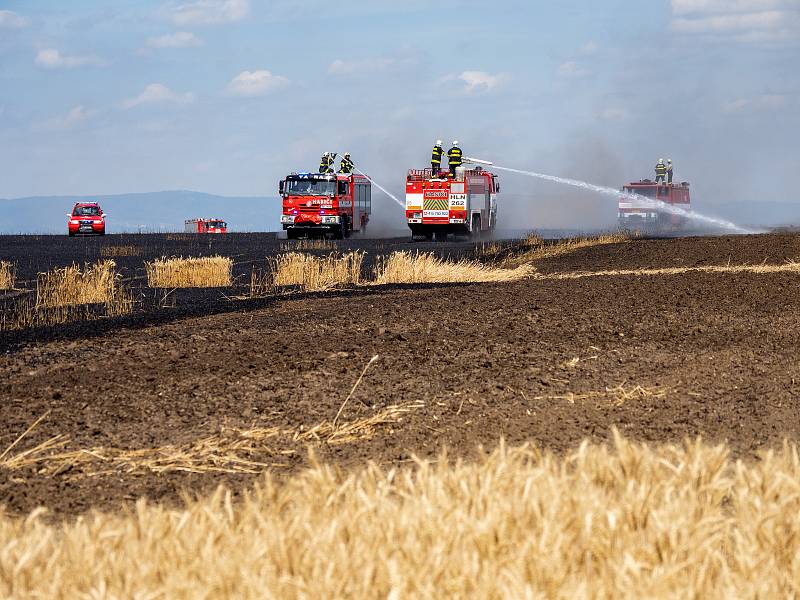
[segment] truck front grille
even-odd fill
[[[448,210],[448,200],[436,198],[437,199],[424,199],[423,205],[423,209],[427,211],[430,210]]]

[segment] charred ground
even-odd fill
[[[37,418],[48,415],[14,450],[29,449],[57,435],[67,436],[70,449],[116,448],[133,450],[188,443],[226,428],[277,427],[299,431],[333,418],[371,357],[379,356],[341,414],[347,421],[371,415],[392,404],[418,402],[425,403],[369,439],[341,445],[317,444],[319,458],[346,467],[369,460],[400,465],[415,456],[431,457],[447,447],[452,455],[468,456],[503,439],[513,443],[531,441],[559,453],[586,438],[605,440],[615,425],[629,438],[658,442],[700,435],[711,441],[728,441],[736,455],[751,459],[760,450],[800,436],[800,366],[796,358],[800,333],[800,300],[797,273],[687,273],[653,276],[602,276],[571,280],[531,280],[502,284],[474,284],[385,289],[234,303],[218,314],[185,313],[156,321],[130,319],[105,329],[95,323],[61,330],[55,337],[7,338],[0,362],[0,410],[4,424],[0,448],[5,448]],[[93,507],[114,508],[143,495],[155,500],[177,500],[182,491],[202,492],[223,481],[242,489],[255,475],[212,473],[197,474],[112,471],[97,475],[77,466],[51,475],[32,468],[0,473],[0,502],[19,514],[42,504],[66,516]],[[781,264],[800,257],[800,235],[775,235],[635,241],[588,248],[536,263],[542,273],[731,264]],[[83,256],[61,256],[47,246],[48,240],[22,242],[0,240],[0,257],[25,257],[20,270],[31,273],[75,260],[97,260],[89,244]],[[266,448],[263,459],[287,474],[308,463],[303,444],[288,445],[279,462]],[[135,258],[190,253],[192,249],[164,247]],[[261,260],[267,247],[239,250],[241,260]],[[470,245],[437,248],[456,257],[475,252]],[[231,237],[229,249],[211,248],[212,253],[233,255],[238,247]]]

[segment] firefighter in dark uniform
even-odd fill
[[[319,169],[319,173],[327,173],[329,168],[330,162],[329,153],[325,152],[322,156],[320,162]]]
[[[671,159],[667,159],[667,183],[672,185],[673,181],[673,165]]]
[[[660,158],[655,168],[656,177],[655,178],[656,183],[660,182],[665,184],[667,172],[667,167],[664,163],[664,159]]]
[[[432,174],[434,177],[437,176],[441,169],[441,163],[444,153],[441,140],[437,140],[433,148],[431,162]]]
[[[345,152],[341,161],[340,166],[339,173],[346,174],[350,174],[353,172],[354,164],[350,156],[350,152]]]
[[[456,168],[462,165],[463,154],[460,148],[457,140],[453,141],[453,146],[448,152],[450,175],[451,177],[455,177],[456,172]]]
[[[336,154],[334,153],[325,152],[322,156],[320,163],[319,172],[329,174],[334,172],[333,166]]]

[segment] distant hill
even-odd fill
[[[98,201],[109,215],[108,228],[109,233],[182,231],[185,219],[196,217],[217,217],[228,221],[230,231],[280,231],[280,201],[279,197],[227,197],[198,192],[181,190],[104,196],[44,196],[0,200],[0,234],[30,233],[62,234],[66,233],[66,214],[77,201]],[[697,204],[693,207],[700,212],[725,218],[741,225],[758,226],[781,226],[800,225],[800,203],[764,201],[760,202],[738,202]],[[603,219],[587,211],[565,214],[563,203],[558,204],[551,215],[547,212],[549,204],[541,201],[528,229],[543,228],[576,228],[582,231],[613,228],[615,213],[608,213]],[[373,217],[370,228],[371,236],[405,235],[407,231],[402,213],[381,194],[373,197]],[[528,225],[514,208],[514,197],[510,196],[501,203],[499,229],[515,229]],[[522,208],[526,211],[532,210],[526,203]]]
[[[0,199],[0,208],[2,216],[0,220],[0,234],[10,234],[49,233],[62,234],[66,232],[66,213],[70,211],[75,202],[99,202],[108,216],[108,233],[139,232],[161,232],[182,231],[185,219],[197,217],[217,217],[228,221],[230,231],[276,231],[280,229],[280,201],[278,197],[227,197],[191,191],[164,191],[160,192],[98,196],[55,196]]]

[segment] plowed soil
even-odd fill
[[[41,416],[47,415],[9,454],[29,449],[57,435],[68,436],[68,449],[117,448],[138,449],[188,443],[228,427],[308,428],[333,419],[372,356],[378,356],[342,411],[341,421],[370,416],[390,404],[424,402],[399,422],[382,427],[372,438],[345,444],[315,446],[318,458],[346,468],[370,460],[387,465],[435,456],[446,446],[452,456],[468,456],[503,439],[510,443],[532,442],[559,453],[584,439],[607,440],[614,426],[631,439],[669,443],[697,435],[714,442],[727,441],[737,455],[750,460],[762,449],[800,438],[800,284],[797,273],[741,274],[690,272],[676,275],[590,277],[574,280],[527,280],[506,284],[472,284],[386,289],[238,304],[225,313],[185,317],[156,324],[132,321],[96,332],[74,329],[74,340],[57,337],[10,344],[0,359],[0,452]],[[177,502],[182,491],[203,492],[223,482],[242,490],[256,475],[220,473],[197,474],[111,471],[97,476],[75,467],[50,476],[30,468],[0,471],[0,502],[16,514],[44,505],[58,515],[74,515],[93,507],[113,509],[144,496],[156,501]],[[703,265],[779,263],[800,258],[800,235],[774,235],[634,241],[585,249],[536,264],[542,273]],[[274,469],[288,474],[308,463],[305,448],[293,448]]]

